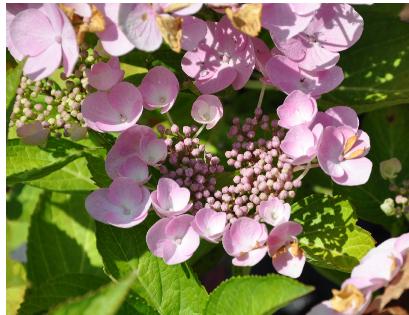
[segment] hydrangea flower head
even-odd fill
[[[306,259],[303,250],[299,247],[297,237],[302,231],[302,226],[297,223],[289,221],[290,222],[285,222],[275,227],[269,234],[267,243],[268,245],[268,252],[272,259],[273,266],[279,273],[293,278],[297,278],[301,275]]]
[[[147,188],[138,184],[130,178],[116,178],[111,184],[109,188],[101,188],[91,193],[87,198],[85,204],[87,210],[92,217],[98,221],[115,226],[125,228],[130,228],[142,222],[147,216],[151,203],[149,192]]]
[[[200,241],[199,235],[194,230],[191,225],[194,217],[190,215],[184,214],[183,215],[160,219],[148,230],[146,237],[146,241],[149,249],[154,255],[163,259],[169,265],[177,264],[188,260],[198,248]]]
[[[190,201],[190,192],[187,188],[181,187],[173,180],[169,178],[160,178],[156,190],[151,193],[151,197],[153,206],[158,215],[162,217],[168,217],[177,215],[182,214],[186,212],[192,207],[192,203]]]
[[[265,244],[268,235],[267,230],[265,225],[247,217],[242,217],[233,222],[230,226],[224,233],[222,242],[224,248],[229,255],[234,257],[232,263],[237,266],[252,266],[256,264],[264,257],[267,252],[267,248]]]
[[[9,25],[10,44],[18,51],[17,55],[27,57],[28,58],[24,66],[24,73],[30,78],[34,80],[40,80],[50,75],[63,63],[65,72],[68,76],[72,73],[79,55],[75,32],[70,22],[63,12],[54,4],[44,4],[37,8],[29,8],[18,13]]]
[[[254,48],[250,37],[242,33],[233,27],[228,19],[225,15],[219,22],[208,22],[208,30],[204,41],[200,43],[196,50],[187,52],[182,59],[182,68],[185,73],[195,80],[195,84],[202,94],[210,94],[215,93],[224,89],[230,85],[236,90],[241,89],[247,82],[254,68],[255,64]]]
[[[192,107],[191,114],[194,120],[198,123],[206,125],[206,129],[210,129],[214,127],[223,115],[223,108],[222,104],[220,100],[217,96],[211,95],[200,95],[193,104]]]
[[[153,68],[145,75],[139,88],[142,94],[143,99],[144,107],[149,110],[160,109],[162,114],[168,112],[171,108],[175,102],[179,91],[179,83],[175,75],[171,71],[166,68],[162,66],[158,66]]]

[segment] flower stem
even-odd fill
[[[265,92],[266,86],[263,82],[262,85],[260,93],[259,98],[257,105],[257,108],[260,108],[262,104]]]
[[[311,162],[309,162],[306,167],[305,167],[303,172],[296,178],[296,181],[301,181],[307,174],[311,168],[314,168],[319,167],[319,164],[311,164]],[[297,168],[296,167],[294,171],[297,171]],[[298,169],[298,170],[302,170],[302,168]]]
[[[166,112],[166,115],[168,119],[172,126],[174,123],[171,116],[169,112]]]
[[[205,128],[205,124],[203,124],[197,131],[194,135],[193,138],[197,138],[203,130]]]

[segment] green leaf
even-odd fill
[[[320,195],[313,195],[295,203],[292,207],[292,219],[297,222],[303,225],[303,231],[299,238],[300,245],[305,251],[309,262],[320,267],[337,270],[345,272],[350,272],[354,266],[358,264],[360,259],[373,247],[375,242],[371,236],[370,233],[356,225],[357,218],[349,201],[344,199],[340,196],[333,197]]]
[[[90,155],[86,155],[87,164],[88,168],[92,176],[92,179],[98,187],[107,187],[111,184],[112,180],[107,174],[105,168],[105,160],[101,158]]]
[[[53,191],[66,192],[77,192],[94,190],[98,187],[92,179],[92,175],[90,171],[87,166],[88,163],[86,157],[82,157],[73,161],[66,165],[62,168],[46,176],[39,179],[26,182],[32,185],[41,188]]]
[[[46,147],[23,145],[19,139],[12,139],[7,141],[7,150],[6,161],[7,165],[6,172],[8,184],[14,184],[20,182],[25,182],[43,177],[63,167],[69,163],[79,158],[82,154],[82,147],[66,140],[50,138]]]
[[[127,277],[116,283],[111,283],[99,289],[98,291],[89,293],[85,297],[76,298],[61,305],[56,307],[55,309],[49,312],[49,314],[56,315],[78,315],[76,314],[91,315],[95,314],[102,315],[115,315],[125,300],[137,275],[136,271]]]
[[[63,301],[67,298],[85,294],[87,291],[95,289],[108,280],[102,270],[102,261],[96,248],[96,241],[94,229],[94,222],[84,208],[84,200],[87,194],[64,194],[52,192],[46,192],[42,197],[39,204],[32,217],[29,231],[27,257],[27,277],[31,284],[31,288],[27,292],[21,310],[21,314],[31,314],[46,310],[50,307]]]
[[[274,275],[266,276],[247,276],[231,278],[220,285],[210,294],[206,309],[204,315],[252,315],[271,314],[296,299],[311,292],[313,287],[305,285],[297,281],[284,276]]]
[[[202,314],[207,298],[207,294],[204,288],[200,285],[195,277],[186,264],[173,265],[171,266],[165,264],[162,259],[153,256],[147,248],[145,239],[148,227],[152,225],[152,217],[148,217],[148,219],[142,224],[130,229],[122,229],[99,223],[97,223],[97,245],[104,262],[105,268],[114,278],[121,278],[134,271],[138,272],[138,276],[132,288],[133,292],[144,299],[148,305],[161,314]]]
[[[367,132],[371,140],[371,148],[367,157],[373,162],[372,172],[368,182],[364,185],[352,187],[334,185],[335,192],[348,196],[357,211],[358,216],[364,220],[377,224],[383,225],[387,230],[391,231],[395,234],[400,234],[405,231],[404,218],[398,219],[394,217],[389,217],[384,214],[380,208],[380,206],[386,198],[395,198],[395,193],[389,191],[389,181],[382,179],[380,172],[380,162],[394,157],[400,159],[402,166],[402,170],[395,182],[400,184],[401,180],[408,178],[409,170],[409,147],[405,142],[409,134],[409,105],[404,105],[366,114],[363,120],[361,128]]]
[[[341,52],[341,57],[339,65],[344,71],[345,79],[340,87],[330,93],[323,95],[320,104],[326,107],[342,104],[350,105],[359,113],[371,111],[378,109],[407,103],[409,98],[409,86],[407,80],[409,76],[409,24],[401,22],[399,14],[403,4],[378,4],[370,6],[366,5],[354,7],[361,14],[364,20],[364,31],[360,40],[348,50]]]
[[[22,74],[25,61],[21,61],[14,69],[9,69],[6,73],[6,137],[8,137],[8,133],[10,118],[12,112],[17,89],[19,87],[20,81]]]

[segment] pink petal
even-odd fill
[[[149,52],[157,50],[162,45],[162,36],[156,21],[156,14],[150,5],[140,3],[142,4],[120,4],[118,22],[122,31],[130,42],[138,49]]]
[[[278,124],[282,127],[288,129],[295,126],[305,124],[307,125],[312,122],[315,116],[318,111],[317,105],[315,99],[308,95],[300,91],[297,90],[290,93],[285,99],[284,103],[277,108],[277,113],[280,119],[279,118]]]
[[[147,245],[152,254],[158,257],[163,257],[164,253],[164,247],[170,247],[169,246],[166,241],[167,237],[165,233],[165,228],[168,223],[171,220],[168,218],[163,218],[158,221],[149,229],[147,233],[146,238]],[[169,248],[167,249],[169,252]]]
[[[139,119],[142,113],[143,109],[142,100],[142,96],[138,89],[132,84],[128,82],[120,82],[113,87],[108,93],[108,99],[111,104],[113,108],[121,114],[121,122],[123,122],[122,130],[128,128],[136,123]]]
[[[370,176],[372,168],[372,162],[368,159],[364,157],[360,158],[348,160],[341,161],[341,166],[344,171],[344,175],[339,177],[332,176],[332,179],[338,184],[346,186],[353,186],[365,184],[368,180]]]
[[[103,47],[106,52],[113,56],[120,56],[125,54],[131,51],[135,47],[129,41],[118,26],[118,21],[119,9],[121,4],[117,3],[107,3],[103,4],[96,4],[99,10],[104,14],[105,18],[105,30],[96,34],[100,39]]]
[[[74,30],[70,22],[64,13],[60,13],[63,17],[63,24],[62,33],[61,35],[62,39],[63,61],[64,71],[67,76],[71,75],[73,71],[79,56],[79,48],[76,39],[76,35]]]
[[[197,122],[201,124],[206,124],[206,129],[210,129],[214,127],[223,115],[223,108],[222,104],[220,100],[217,96],[211,95],[200,95],[193,104],[191,112],[192,118]]]
[[[87,75],[89,84],[98,90],[103,91],[107,91],[109,90],[123,79],[124,73],[118,66],[111,66],[110,64],[102,62],[97,62],[99,63],[94,64],[91,69],[87,71]],[[112,61],[115,58],[111,58]]]
[[[271,225],[276,226],[288,221],[290,217],[291,211],[291,206],[287,203],[283,203],[283,201],[275,197],[273,199],[261,202],[258,210],[260,217],[263,221]]]
[[[148,166],[135,155],[130,157],[125,160],[125,161],[119,168],[118,173],[118,177],[127,177],[132,179],[136,182],[140,184],[142,184],[146,182],[149,178],[149,173]]]
[[[232,264],[236,266],[253,266],[260,262],[263,259],[267,252],[267,248],[268,247],[264,246],[250,251],[242,255],[236,257],[232,259]]]
[[[326,114],[332,118],[331,123],[331,125],[336,127],[341,126],[348,126],[355,130],[357,130],[359,126],[359,119],[356,112],[351,107],[345,106],[335,106],[325,111]]]
[[[74,9],[75,13],[76,14],[84,18],[90,18],[92,14],[91,6],[89,4],[85,3],[65,3],[65,5],[73,9]]]
[[[56,43],[55,39],[59,34],[55,33],[50,21],[40,10],[34,9],[27,9],[16,15],[10,26],[10,31],[11,39],[15,48],[22,54],[26,56],[36,56],[44,52],[51,46]]]
[[[338,177],[342,177],[344,174],[344,170],[340,163],[340,158],[342,154],[344,146],[344,140],[341,132],[334,127],[326,127],[323,133],[318,149],[317,156],[319,164],[322,170],[327,174],[331,176]]]
[[[206,22],[198,18],[194,17],[187,16],[183,18],[182,31],[182,39],[181,41],[182,49],[190,51],[196,49],[199,43],[205,38],[207,31],[207,26]]]
[[[192,223],[192,227],[200,236],[209,241],[216,243],[221,237],[225,229],[227,221],[227,217],[226,213],[222,212],[217,212],[211,209],[207,208],[201,208],[196,214],[194,219]]]
[[[202,8],[202,4],[200,3],[190,3],[192,4],[188,4],[188,6],[182,9],[172,12],[173,15],[182,16],[192,15],[196,13]]]
[[[144,107],[149,110],[160,108],[162,113],[167,113],[173,105],[175,101],[179,91],[179,83],[175,75],[171,71],[166,68],[162,66],[158,66],[153,68],[145,75],[139,88],[142,94],[144,103]]]
[[[32,123],[26,124],[16,129],[17,134],[21,139],[24,144],[33,145],[41,145],[46,143],[49,135],[50,131],[48,128],[44,128],[41,123],[42,122],[37,121]]]
[[[265,76],[266,76],[265,71],[265,65],[272,55],[271,54],[270,50],[263,40],[257,37],[252,38],[252,39],[255,55],[255,65],[256,69],[260,72]]]
[[[289,130],[280,145],[280,147],[286,155],[287,155],[293,160],[292,164],[297,165],[304,164],[310,161],[315,157],[316,151],[316,140],[313,133],[309,128],[304,125],[297,125]]]
[[[286,250],[282,252],[280,251],[275,254],[272,259],[273,266],[278,273],[288,276],[292,278],[297,278],[301,275],[306,259],[304,254],[294,255],[291,253],[291,249],[286,248]]]
[[[358,41],[362,34],[363,30],[363,19],[353,8],[353,7],[347,4],[323,4],[312,22],[309,26],[306,31],[307,34],[316,35],[320,44],[328,50],[336,52],[344,50],[350,47]]]
[[[24,74],[28,76],[31,80],[40,80],[45,78],[51,75],[59,66],[61,62],[62,54],[61,46],[57,42],[46,49],[46,50],[34,57],[29,57],[26,62],[24,66]]]

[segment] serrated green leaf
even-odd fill
[[[20,81],[22,74],[25,61],[21,61],[15,68],[11,69],[9,69],[6,73],[6,137],[8,137],[8,133],[10,118],[11,114],[13,110],[13,102],[15,98],[17,89],[19,87]]]
[[[339,66],[344,70],[345,78],[340,87],[330,93],[324,94],[319,103],[325,107],[343,104],[351,106],[359,113],[366,112],[401,104],[407,104],[409,97],[409,87],[407,79],[409,75],[409,24],[401,22],[399,14],[403,4],[378,4],[373,5],[354,6],[356,10],[361,14],[364,20],[364,30],[361,38],[356,44],[347,50],[342,52]]]
[[[407,228],[407,222],[405,227],[405,219],[401,218],[400,220],[395,217],[389,217],[384,214],[380,208],[380,206],[386,198],[394,198],[395,194],[389,191],[389,181],[382,179],[380,172],[380,162],[394,157],[399,159],[402,165],[402,169],[395,181],[399,184],[403,180],[408,178],[409,170],[409,148],[406,142],[409,132],[409,104],[399,106],[366,114],[362,122],[361,128],[367,132],[371,140],[371,148],[367,157],[373,162],[373,166],[371,176],[366,184],[354,187],[338,186],[334,187],[335,192],[348,196],[357,211],[358,216],[364,220],[377,224],[383,225],[387,229],[395,234],[402,234]]]
[[[46,192],[42,197],[39,204],[32,217],[29,231],[27,257],[27,277],[31,284],[31,288],[26,293],[25,299],[21,309],[21,314],[31,314],[46,310],[52,306],[63,301],[67,298],[85,294],[88,290],[94,290],[109,279],[102,272],[102,262],[97,250],[94,229],[94,222],[84,208],[84,200],[87,194],[64,194],[52,192]]]
[[[43,177],[63,167],[73,161],[79,158],[83,154],[82,147],[66,140],[59,140],[50,138],[46,147],[23,145],[19,139],[12,139],[7,141],[7,150],[6,161],[7,165],[6,172],[8,184],[14,184],[20,182],[25,182]]]
[[[229,279],[221,284],[210,294],[206,309],[204,315],[262,315],[272,314],[292,301],[311,292],[313,287],[305,285],[297,281],[284,276],[274,275],[268,275],[266,276],[246,276]]]
[[[82,297],[73,299],[58,306],[49,312],[50,315],[76,315],[80,314],[85,315],[92,315],[96,314],[101,315],[115,315],[125,300],[131,287],[137,276],[137,272],[134,272],[124,279],[123,279],[116,283],[111,283],[101,288],[95,292],[91,292]]]
[[[340,196],[334,196],[312,195],[292,205],[292,219],[303,225],[303,231],[299,238],[300,245],[305,251],[309,262],[320,267],[337,270],[345,272],[350,272],[354,266],[358,264],[360,259],[373,247],[375,242],[370,233],[356,225],[357,218],[351,204]]]
[[[122,229],[99,223],[97,223],[97,243],[98,249],[103,259],[106,271],[116,278],[121,278],[136,270],[138,276],[132,288],[133,292],[143,298],[147,303],[151,307],[160,314],[202,314],[207,298],[207,294],[204,288],[200,285],[195,277],[186,264],[173,265],[171,266],[165,264],[162,259],[153,256],[147,248],[145,239],[148,228],[152,223],[152,217],[149,217],[144,223],[133,228],[129,229]]]

